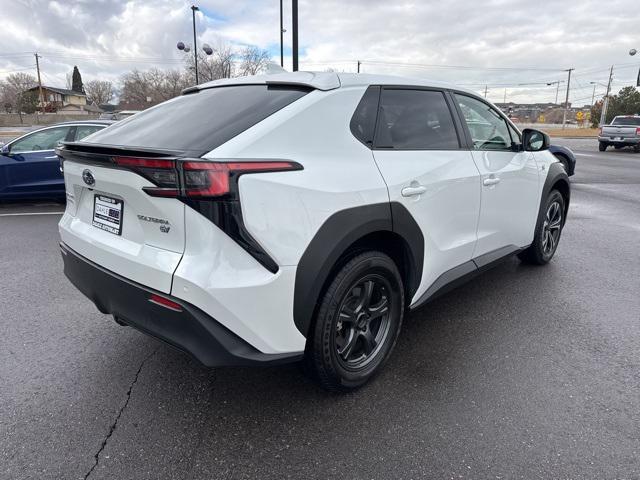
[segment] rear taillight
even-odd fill
[[[191,161],[187,161],[181,164],[184,175],[184,194],[188,197],[218,197],[230,193],[233,183],[239,175],[249,173],[257,173],[276,172],[301,169],[300,165],[294,162],[282,161],[263,161],[229,162]]]
[[[146,158],[131,157],[114,157],[114,162],[120,167],[129,169],[139,174],[157,186],[151,190],[159,191],[159,196],[177,196],[178,190],[178,174],[176,168],[176,161],[172,159]]]
[[[601,126],[598,130],[599,137],[600,136],[602,136],[602,132],[603,130]]]
[[[238,177],[242,174],[276,172],[296,170],[301,170],[302,166],[295,162],[279,160],[222,162],[197,159],[169,159],[126,157],[114,157],[115,164],[123,168],[129,169],[139,174],[153,183],[155,187],[143,187],[144,192],[152,196],[166,197],[209,198],[221,197],[231,194],[236,186]]]
[[[636,128],[636,135],[639,136],[640,136],[640,127]]]
[[[118,167],[131,170],[149,180],[155,186],[146,186],[141,189],[150,196],[177,198],[197,211],[210,220],[243,248],[269,271],[273,273],[278,272],[278,265],[253,238],[244,225],[238,192],[238,180],[241,175],[248,174],[302,170],[303,166],[293,161],[281,160],[212,161],[205,159],[123,157],[112,157],[112,160]],[[173,309],[182,307],[163,297],[156,296],[148,300],[154,303]]]

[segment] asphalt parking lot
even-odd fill
[[[305,378],[297,367],[205,369],[185,355],[99,313],[63,276],[56,225],[62,206],[55,204],[11,204],[0,206],[0,256],[2,260],[0,308],[0,479],[327,478],[388,479],[435,478],[639,478],[640,469],[640,154],[624,151],[598,152],[596,140],[559,140],[579,153],[570,213],[556,257],[546,268],[523,266],[514,258],[409,316],[391,362],[377,379],[356,393],[340,396],[326,394]]]

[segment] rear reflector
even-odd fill
[[[149,297],[149,302],[156,304],[177,312],[182,312],[182,306],[179,304],[159,295],[151,294],[150,299]]]

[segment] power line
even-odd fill
[[[473,70],[502,71],[543,71],[556,72],[567,71],[562,69],[552,68],[526,67],[491,67],[469,66],[455,65],[433,64],[408,63],[400,62],[377,61],[369,60],[362,60],[361,64],[384,65],[418,68],[439,68],[450,69]]]

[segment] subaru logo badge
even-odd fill
[[[82,178],[85,183],[89,186],[93,186],[95,183],[95,179],[93,175],[90,170],[86,169],[85,169],[82,174]]]

